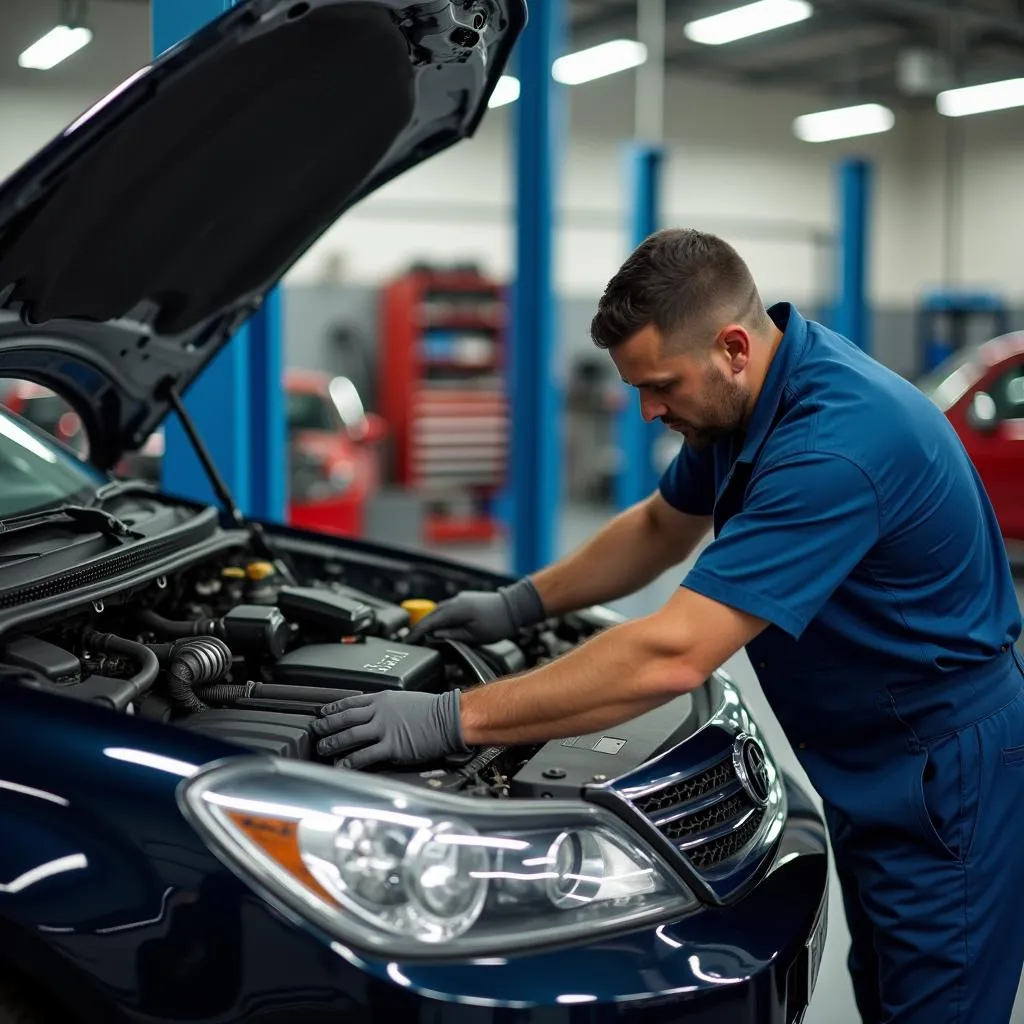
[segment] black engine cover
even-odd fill
[[[443,679],[441,655],[435,650],[386,641],[375,637],[364,637],[360,642],[308,645],[289,652],[279,659],[273,670],[274,681],[282,684],[338,687],[365,692],[377,692],[390,689],[413,690],[440,690]]]
[[[634,719],[597,733],[548,742],[512,779],[510,790],[512,797],[577,798],[584,785],[616,778],[631,771],[682,740],[692,732],[693,698],[685,694]]]
[[[248,748],[258,753],[274,756],[310,760],[315,752],[316,737],[312,736],[311,725],[316,716],[278,713],[240,709],[211,709],[176,720],[175,724],[191,731],[208,734]]]

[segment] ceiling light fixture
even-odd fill
[[[497,82],[488,102],[488,108],[496,108],[516,101],[520,94],[520,83],[517,77],[506,75],[502,75]]]
[[[89,28],[58,25],[20,54],[18,61],[20,67],[47,71],[91,42],[92,34]]]
[[[639,66],[647,60],[647,48],[642,42],[626,39],[617,39],[566,55],[555,60],[552,70],[553,77],[561,84],[577,85]]]
[[[895,122],[894,114],[889,108],[875,103],[859,105],[818,112],[797,117],[793,123],[794,135],[803,141],[816,143],[885,132],[892,128]]]
[[[812,5],[804,0],[758,0],[753,3],[687,23],[684,27],[684,33],[692,41],[707,45],[720,45],[803,21],[813,14]]]
[[[57,25],[20,54],[18,60],[19,65],[24,68],[40,70],[49,70],[88,44],[93,36],[91,30],[84,25],[84,2],[75,4],[68,0],[61,4],[60,20]]]
[[[565,55],[555,61],[552,68],[552,77],[561,84],[577,85],[639,66],[647,60],[647,47],[642,43],[627,39],[619,39]],[[517,77],[503,74],[497,82],[488,102],[488,107],[493,109],[516,101],[520,97],[521,83]]]
[[[956,117],[1005,109],[1024,105],[1024,78],[1016,78],[973,86],[950,89],[939,93],[936,98],[936,108],[940,114],[951,117]]]

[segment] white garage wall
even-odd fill
[[[906,226],[901,220],[912,182],[905,168],[909,144],[898,134],[823,148],[800,143],[789,133],[792,116],[816,107],[815,100],[787,93],[760,93],[676,78],[670,82],[665,135],[670,151],[663,198],[665,222],[693,225],[720,232],[737,245],[752,264],[767,295],[788,295],[801,302],[819,298],[832,280],[827,251],[813,236],[831,233],[835,222],[835,162],[845,153],[864,153],[876,163],[875,287],[880,302],[905,300],[916,282],[907,275]],[[491,112],[477,137],[397,181],[346,215],[289,274],[289,281],[310,283],[334,272],[333,259],[341,258],[348,281],[365,284],[398,271],[417,253],[476,259],[495,274],[507,276],[512,266],[510,107]],[[626,255],[627,184],[622,141],[632,133],[633,76],[621,75],[567,91],[571,146],[560,169],[559,233],[557,243],[559,289],[566,294],[595,295]]]
[[[1024,198],[1021,193],[1024,182],[1024,110],[1015,110],[963,119],[964,139],[964,163],[963,244],[959,272],[964,284],[979,287],[997,287],[1007,292],[1019,305],[1024,304]]]
[[[913,210],[910,258],[914,272],[922,287],[944,284],[948,269],[952,286],[1002,291],[1017,308],[1024,305],[1024,203],[1021,199],[1021,167],[1024,163],[1024,110],[1017,109],[951,120],[935,116],[919,117],[912,130],[914,140],[910,155],[914,186],[910,196]],[[949,267],[944,253],[947,234],[952,234],[952,261]],[[947,141],[952,141],[952,168],[947,170]],[[951,179],[952,192],[946,190]]]
[[[76,93],[0,87],[0,179],[5,178],[27,159],[73,122],[90,104],[94,98]]]

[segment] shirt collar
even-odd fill
[[[794,368],[799,364],[805,352],[808,338],[808,323],[792,303],[782,302],[769,307],[768,314],[777,327],[783,331],[783,336],[773,357],[751,418],[737,461],[752,462],[766,439],[773,425],[786,384]]]

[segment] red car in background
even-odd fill
[[[80,418],[62,398],[51,390],[35,383],[21,380],[4,380],[0,386],[0,404],[28,420],[75,451],[81,457],[88,458],[88,443]]]
[[[363,536],[366,502],[379,489],[381,478],[381,444],[387,436],[385,420],[373,413],[367,413],[356,388],[348,377],[334,377],[311,371],[290,370],[285,376],[286,416],[289,445],[289,524],[298,527],[347,536]]]
[[[917,384],[949,418],[977,469],[994,507],[1004,537],[1011,542],[1024,543],[1024,332],[1008,334],[959,350]]]
[[[313,371],[293,370],[285,374],[285,390],[288,455],[288,524],[333,535],[362,536],[366,504],[381,484],[381,444],[388,436],[384,419],[366,411],[356,388],[347,377],[334,377]],[[0,394],[1,403],[60,440],[83,457],[87,456],[87,439],[79,418],[62,398],[49,389],[26,381],[8,381]],[[117,475],[159,483],[164,441],[162,429],[149,436],[143,447],[123,460],[116,468]]]

